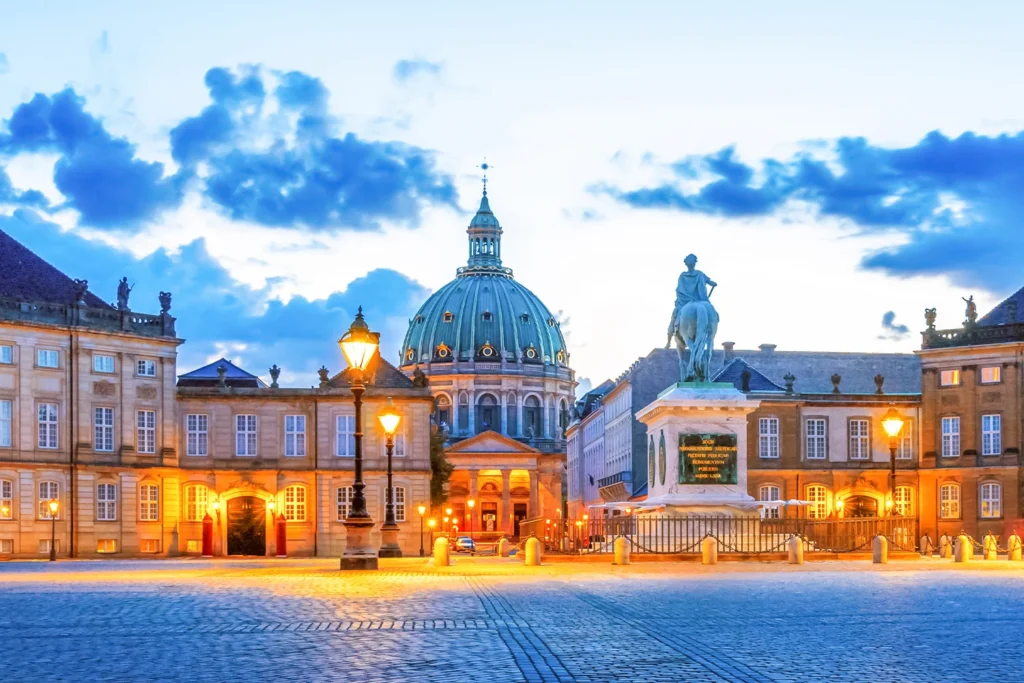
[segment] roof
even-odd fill
[[[599,405],[603,396],[616,386],[616,383],[609,379],[586,393],[577,403],[577,411],[580,418],[584,418],[592,412],[595,406]]]
[[[0,297],[8,297],[28,301],[34,301],[68,305],[76,303],[78,287],[73,280],[6,233],[0,229]],[[83,298],[87,306],[95,308],[113,309],[111,306],[87,290]]]
[[[381,356],[378,349],[368,366],[363,380],[366,385],[381,388],[393,388],[398,389],[413,388],[413,381]],[[352,371],[349,367],[333,376],[329,382],[329,386],[335,388],[347,388],[351,386],[350,376]]]
[[[263,388],[267,386],[259,377],[244,370],[225,358],[221,358],[204,366],[179,376],[177,386],[181,387],[194,386],[212,386],[219,383],[220,376],[218,370],[222,365],[225,369],[225,382],[227,386],[240,387]]]
[[[518,440],[501,434],[492,430],[486,430],[477,434],[459,441],[446,447],[446,453],[450,454],[473,453],[519,453],[532,455],[541,454],[540,450]]]
[[[743,391],[743,372],[749,373],[747,390],[755,392],[785,391],[785,387],[774,383],[758,370],[741,358],[734,358],[712,377],[713,382],[727,382],[732,384],[738,389]]]
[[[977,324],[984,327],[1010,324],[1020,322],[1020,316],[1024,311],[1024,288],[1021,288],[999,304],[984,316],[977,320]]]

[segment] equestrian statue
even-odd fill
[[[675,304],[669,328],[666,349],[670,348],[674,337],[679,358],[680,378],[683,382],[710,382],[710,366],[719,317],[709,298],[717,284],[696,268],[697,257],[691,253],[684,260],[687,270],[680,274],[676,290]],[[689,356],[684,352],[689,349]]]

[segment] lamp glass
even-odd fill
[[[395,408],[393,403],[390,397],[388,397],[384,410],[378,415],[378,419],[386,435],[394,435],[396,432],[401,421],[401,417]]]
[[[883,416],[882,423],[884,429],[890,438],[896,438],[899,434],[903,427],[904,421],[902,417],[895,409],[890,407]]]
[[[419,505],[421,506],[418,506],[418,512],[421,516],[425,514],[427,508],[423,505]]]
[[[370,332],[362,314],[361,306],[348,331],[339,341],[344,356],[350,367],[362,371],[366,370],[379,344],[379,337],[376,333]]]
[[[475,505],[475,500],[471,499],[470,498],[467,502],[468,507],[472,509]]]
[[[52,514],[56,514],[59,506],[59,502],[55,499],[51,499],[48,503],[48,507],[51,513]]]

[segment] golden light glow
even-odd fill
[[[446,524],[450,523],[449,522],[449,517],[445,516],[443,519],[443,522]]]
[[[893,507],[893,501],[891,498],[887,498],[885,502],[885,506],[887,510]]]
[[[269,510],[273,511],[276,505],[275,500],[271,499],[267,501],[267,506]]]
[[[583,520],[586,521],[589,519],[589,515],[588,514],[584,514],[583,516]]]
[[[51,515],[56,515],[59,507],[59,502],[55,499],[51,499],[48,503],[48,507]]]
[[[629,515],[632,511],[632,509],[627,507],[626,509],[625,507],[625,514]]]
[[[577,528],[581,528],[583,523],[581,520],[577,520],[575,523],[577,527]]]
[[[445,511],[446,515],[451,516],[452,514],[452,508],[448,507]]]
[[[362,314],[361,306],[347,333],[338,341],[349,367],[362,371],[366,370],[379,345],[379,337],[376,333],[370,332]]]
[[[7,518],[10,514],[10,507],[6,505],[2,507],[2,515]]]
[[[904,424],[904,418],[891,406],[882,417],[882,424],[884,429],[890,438],[894,439],[899,436]]]
[[[436,526],[436,522],[437,523],[435,519],[432,518],[428,520],[428,527],[432,529]]]
[[[391,397],[388,397],[383,411],[377,416],[386,435],[393,436],[396,432],[401,421],[401,417],[395,408],[393,403]]]
[[[842,510],[844,506],[844,502],[843,499],[836,499],[835,504],[836,509],[838,510]]]
[[[417,509],[420,516],[424,515],[426,511],[426,507],[423,505],[419,505]]]
[[[475,500],[471,499],[470,498],[467,502],[468,507],[471,509],[475,506]]]
[[[218,500],[214,500],[212,504],[213,510],[215,511],[219,511],[220,507],[220,501]]]

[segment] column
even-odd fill
[[[522,437],[524,432],[523,421],[523,401],[524,399],[521,391],[516,394],[516,407],[517,413],[516,436]]]
[[[507,422],[507,394],[502,390],[499,397],[501,434],[508,435]]]
[[[530,507],[528,515],[529,518],[536,518],[541,516],[539,505],[538,471],[535,469],[530,472],[530,496],[529,505]]]
[[[513,512],[510,499],[510,470],[501,470],[502,482],[502,492],[500,516],[501,523],[500,528],[506,533],[511,534],[514,530],[514,526],[512,518]]]
[[[469,393],[469,399],[468,412],[469,416],[468,421],[468,435],[476,435],[475,412],[476,398],[474,393]]]
[[[481,517],[479,513],[480,502],[478,498],[478,471],[474,469],[469,471],[470,480],[469,493],[469,498],[475,500],[475,505],[472,509],[467,504],[465,508],[465,514],[472,519],[467,529],[472,529],[477,532],[481,530]]]
[[[552,433],[551,430],[550,420],[551,404],[551,399],[549,396],[545,396],[541,407],[542,413],[542,427],[543,431],[542,438],[550,438]]]

